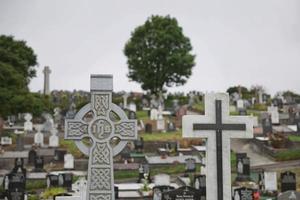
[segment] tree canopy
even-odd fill
[[[171,87],[175,85],[179,86],[185,84],[187,80],[192,74],[192,69],[195,64],[194,60],[196,55],[191,54],[192,46],[188,37],[184,36],[182,28],[178,24],[177,20],[168,16],[163,17],[161,16],[151,16],[143,25],[139,26],[131,33],[131,37],[125,46],[124,53],[127,57],[127,62],[129,70],[128,77],[132,80],[141,84],[142,89],[149,91],[154,94],[161,92],[167,88],[164,87]]]

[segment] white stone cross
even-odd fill
[[[89,157],[87,195],[87,200],[114,200],[115,198],[114,191],[113,156],[118,154],[126,145],[129,140],[137,140],[137,120],[128,120],[128,119],[124,111],[116,105],[112,103],[112,99],[113,79],[111,75],[91,75],[91,103],[86,105],[76,114],[75,119],[67,119],[65,123],[65,139],[70,139],[74,140],[78,148]],[[83,138],[89,138],[92,142],[91,147],[86,146],[82,141]],[[114,146],[110,144],[115,138],[119,138],[119,143]],[[92,115],[92,120],[86,120],[86,116],[89,116]]]
[[[253,138],[253,119],[249,116],[229,116],[229,95],[225,93],[210,93],[205,95],[205,115],[187,115],[183,116],[183,138],[207,138],[206,164],[207,168],[206,180],[207,190],[207,200],[231,200],[231,176],[230,153],[230,138]]]

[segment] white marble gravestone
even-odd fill
[[[131,102],[128,107],[129,110],[136,112],[137,108],[135,103],[133,102]]]
[[[279,124],[279,116],[278,107],[274,106],[269,106],[267,109],[268,113],[271,115],[271,119],[273,124]]]
[[[32,131],[33,129],[33,125],[31,121],[32,119],[32,115],[30,113],[26,113],[24,118],[26,121],[24,123],[24,131]]]
[[[277,191],[277,173],[275,172],[264,172],[264,182],[265,190],[268,191]]]
[[[1,137],[1,143],[0,144],[3,145],[12,145],[12,138],[10,137],[4,136],[6,137]]]
[[[244,100],[240,99],[238,100],[237,101],[237,108],[239,109],[243,109],[244,107]]]
[[[41,132],[42,128],[42,125],[36,125],[37,133],[35,133],[34,138],[34,144],[35,144],[42,147],[43,145],[44,147],[44,136]]]
[[[72,185],[72,189],[75,193],[75,197],[76,196],[80,197],[80,200],[84,200],[86,199],[87,185],[87,180],[83,178],[81,178],[78,180],[73,184]]]
[[[164,185],[169,186],[171,182],[170,181],[170,176],[167,174],[158,174],[154,176],[154,185],[156,186],[160,186]]]
[[[127,94],[126,92],[123,96],[123,107],[125,110],[128,106],[127,104],[127,100],[129,96],[128,92]]]
[[[58,147],[59,145],[59,137],[57,136],[57,132],[58,132],[56,128],[53,128],[51,132],[52,135],[49,137],[49,147]]]
[[[152,108],[150,111],[150,119],[153,120],[157,120],[158,118],[158,110],[156,108]]]
[[[64,169],[74,169],[74,156],[71,154],[65,154],[64,157]]]
[[[229,95],[225,93],[209,93],[205,95],[205,115],[187,115],[183,116],[183,122],[182,126],[184,138],[207,138],[206,162],[208,170],[206,182],[206,185],[211,187],[207,187],[207,200],[231,200],[231,176],[230,153],[230,138],[253,138],[253,119],[249,116],[229,116]]]
[[[65,122],[65,139],[72,139],[80,150],[80,151],[89,156],[87,194],[86,200],[115,200],[114,187],[113,157],[122,151],[126,146],[128,141],[137,139],[137,120],[128,120],[125,112],[121,108],[114,104],[112,102],[113,79],[111,75],[91,75],[91,102],[83,107],[76,115],[74,119],[67,119]],[[87,137],[92,140],[92,146],[90,147],[86,146],[82,141],[82,139]],[[94,118],[90,121],[84,121],[85,114],[92,112]],[[119,138],[120,142],[115,146],[113,147],[110,142],[115,137]],[[118,121],[110,114],[111,112],[118,116]]]

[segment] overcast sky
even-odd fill
[[[300,0],[249,0],[245,1],[237,0],[124,0],[90,1],[80,0],[0,0],[0,34],[13,35],[17,39],[26,40],[28,45],[33,48],[38,57],[39,66],[37,76],[31,82],[30,87],[32,91],[43,90],[43,77],[42,70],[44,66],[51,66],[50,89],[77,89],[89,90],[89,80],[90,74],[114,74],[114,91],[141,91],[139,84],[128,81],[126,59],[123,53],[124,46],[134,28],[144,23],[151,14],[165,15],[169,14],[177,19],[184,32],[191,40],[193,51],[196,55],[196,65],[193,70],[193,74],[186,85],[169,90],[172,91],[187,91],[191,90],[210,91],[225,91],[229,86],[240,84],[249,87],[254,84],[264,85],[269,93],[289,89],[300,93]]]

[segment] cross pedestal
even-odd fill
[[[124,111],[114,104],[112,102],[112,98],[113,80],[111,75],[91,75],[91,102],[83,107],[76,115],[74,119],[67,119],[65,122],[65,139],[70,139],[74,140],[78,148],[89,157],[87,195],[87,200],[115,200],[114,191],[113,158],[116,155],[125,147],[128,141],[137,139],[137,124],[136,120],[128,120],[128,119]],[[81,141],[85,138],[89,138],[91,142],[91,146],[87,146]],[[119,142],[116,144],[116,139]]]
[[[206,175],[207,195],[207,200],[231,200],[231,176],[230,153],[230,138],[253,138],[253,119],[249,116],[229,116],[229,95],[225,93],[210,93],[205,95],[205,115],[187,115],[183,116],[183,121],[182,125],[183,129],[183,138],[207,138],[206,165],[208,170]]]

